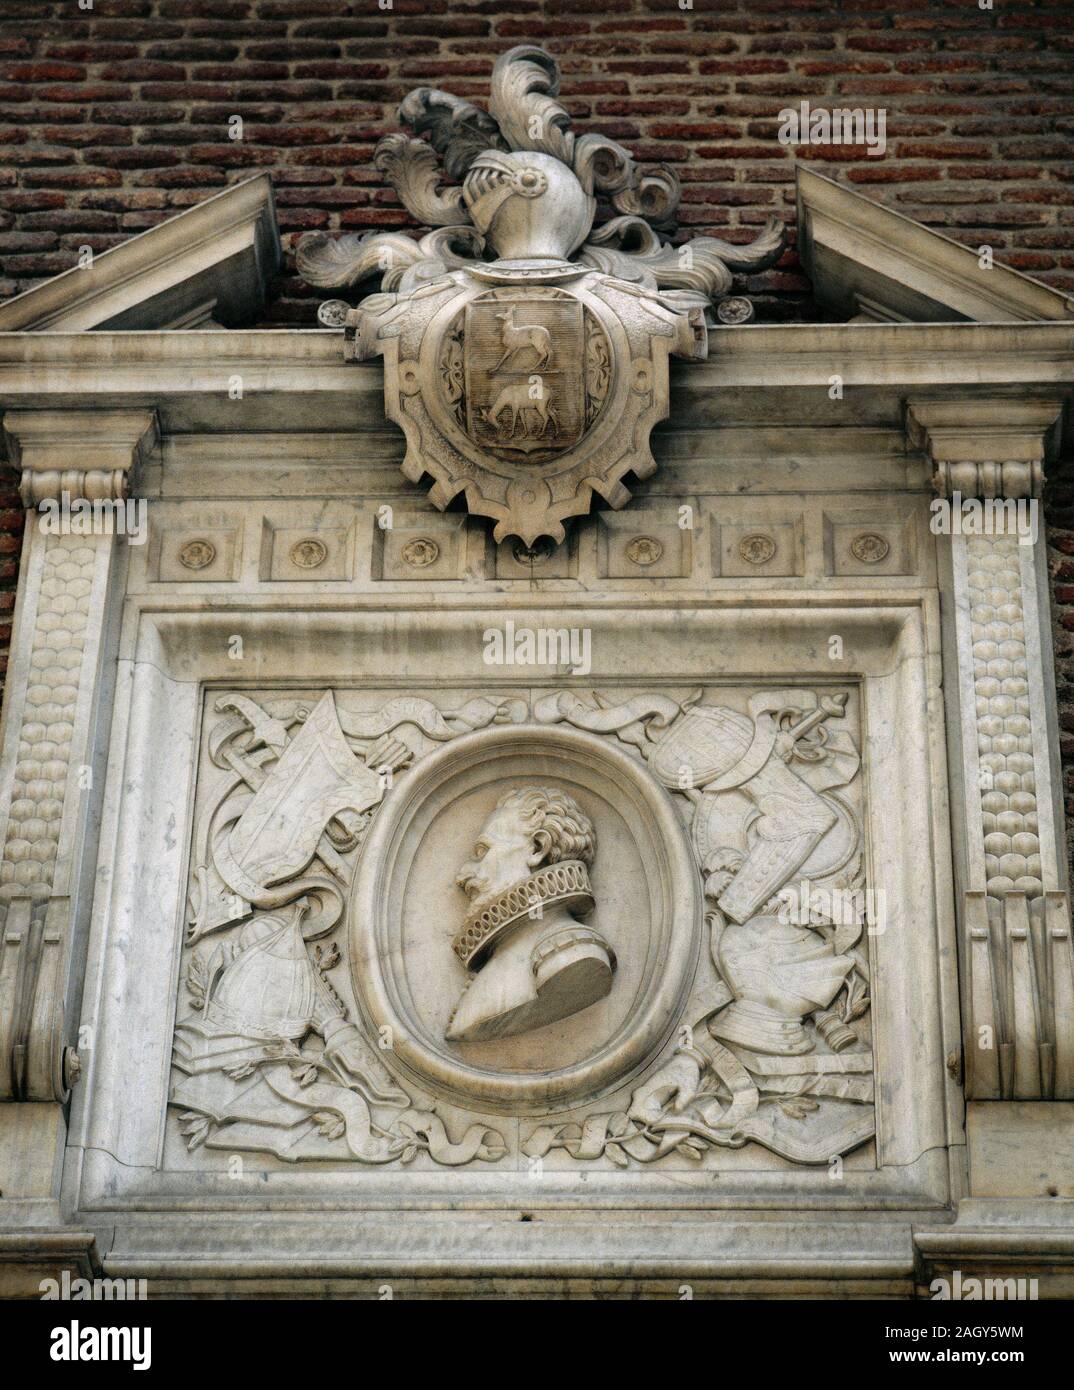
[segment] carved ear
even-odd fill
[[[532,838],[536,851],[529,856],[529,863],[531,868],[536,868],[546,859],[551,845],[551,837],[547,831],[541,830],[534,833]]]

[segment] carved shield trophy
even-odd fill
[[[588,512],[595,492],[615,509],[628,503],[627,474],[647,478],[657,467],[647,443],[652,426],[669,413],[668,356],[705,359],[712,308],[726,322],[741,322],[753,312],[745,300],[728,298],[733,270],[757,271],[777,261],[786,243],[782,224],[774,220],[745,247],[702,236],[674,248],[656,230],[672,226],[680,188],[670,169],[637,167],[626,149],[601,135],[576,135],[559,101],[557,65],[543,49],[522,45],[504,54],[494,65],[488,113],[443,91],[419,88],[406,97],[398,114],[414,135],[388,135],[379,144],[376,158],[413,218],[436,229],[417,240],[402,234],[308,235],[298,247],[298,271],[314,286],[350,287],[379,274],[382,288],[355,307],[341,300],[322,305],[322,322],[345,326],[348,358],[384,357],[386,414],[406,433],[405,473],[414,483],[431,476],[430,500],[443,510],[461,493],[471,513],[494,518],[497,542],[515,535],[530,547],[541,537],[563,540],[565,519]],[[609,201],[615,215],[595,231],[598,197]]]

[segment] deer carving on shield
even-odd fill
[[[537,353],[537,359],[533,364],[533,369],[540,369],[548,365],[552,357],[551,333],[544,327],[536,324],[516,325],[514,319],[516,308],[512,306],[494,316],[502,323],[500,337],[504,352],[490,375],[498,373],[508,361],[527,348],[531,348]]]
[[[520,423],[525,437],[532,437],[527,411],[535,411],[536,437],[544,436],[550,427],[554,431],[558,429],[559,421],[553,406],[551,393],[543,391],[535,397],[530,394],[531,388],[527,382],[518,382],[502,388],[492,405],[483,413],[486,423],[494,428],[501,438],[514,438]],[[500,418],[507,409],[510,413],[509,423],[505,429]]]

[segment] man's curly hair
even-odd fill
[[[564,860],[579,860],[591,866],[596,852],[596,835],[592,823],[571,796],[557,789],[546,787],[535,787],[509,792],[497,803],[497,809],[518,810],[527,828],[543,851],[547,863],[554,863]]]

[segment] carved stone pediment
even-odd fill
[[[348,359],[385,358],[385,412],[407,435],[403,471],[415,482],[432,477],[431,500],[442,510],[462,493],[471,512],[494,519],[497,542],[516,535],[530,548],[543,535],[562,541],[565,519],[588,512],[594,492],[618,509],[630,500],[625,475],[650,476],[656,466],[647,442],[652,426],[668,414],[668,357],[706,358],[708,313],[717,299],[722,320],[740,323],[753,312],[745,300],[727,298],[733,269],[756,271],[774,263],[785,246],[783,227],[775,219],[745,248],[702,236],[675,249],[654,230],[670,224],[680,195],[670,170],[637,168],[627,150],[602,136],[574,134],[559,102],[555,61],[541,49],[522,45],[501,56],[493,68],[491,115],[444,92],[418,89],[401,104],[399,116],[421,139],[389,134],[378,147],[377,160],[413,217],[438,228],[417,241],[399,234],[304,238],[298,253],[299,271],[311,285],[341,287],[380,274],[382,289],[355,308],[339,300],[322,306],[322,321],[346,327]],[[608,199],[618,214],[594,231],[598,194]],[[460,187],[440,187],[442,174],[461,181]]]

